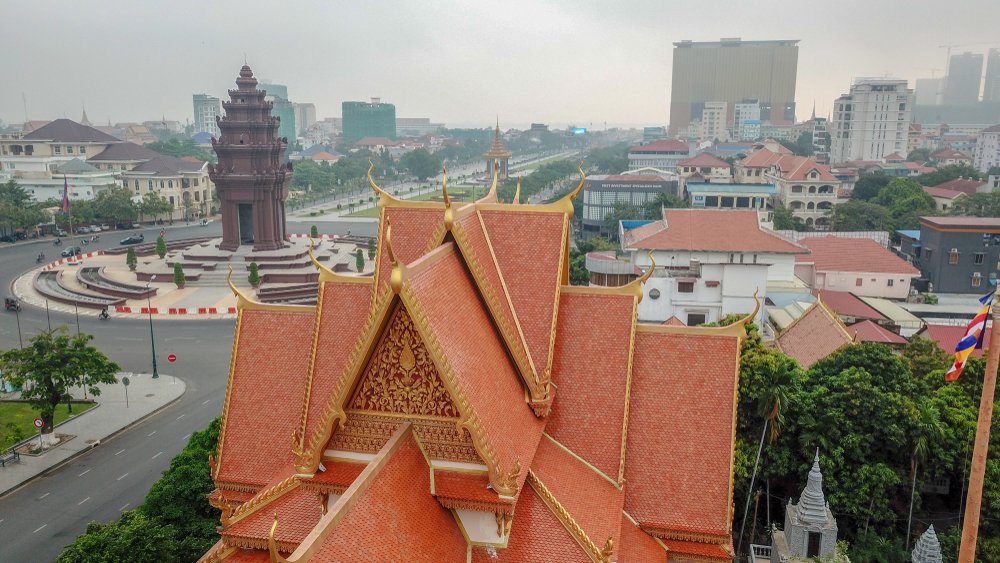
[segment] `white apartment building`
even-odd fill
[[[907,154],[907,137],[911,121],[915,97],[906,80],[890,78],[861,78],[852,85],[849,94],[843,95],[835,101],[833,118],[830,123],[831,145],[830,162],[837,163],[857,160],[880,161],[884,156],[894,153]]]
[[[704,103],[700,124],[699,138],[707,140],[726,140],[728,103],[719,101],[713,101]]]
[[[760,108],[760,104],[757,100],[741,102],[734,104],[733,134],[737,141],[750,141],[758,139],[761,133]]]
[[[993,167],[1000,167],[1000,124],[986,128],[979,132],[974,153],[974,167],[981,172],[986,173]]]
[[[632,146],[628,152],[629,169],[655,168],[672,172],[677,166],[679,162],[692,156],[690,146],[686,142],[674,139],[663,139],[644,145]]]
[[[217,138],[221,135],[220,131],[216,124],[216,117],[222,117],[222,110],[220,98],[203,94],[193,94],[193,100],[195,133],[206,132]]]

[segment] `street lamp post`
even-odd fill
[[[152,378],[156,379],[159,377],[157,369],[154,334],[153,329],[150,294],[147,290],[147,310],[149,319],[152,360]],[[145,287],[148,290],[151,283],[157,278],[154,274],[147,283]]]
[[[20,322],[19,321],[19,308],[15,308],[15,313],[17,325],[19,341],[19,348],[23,348],[23,342]]]

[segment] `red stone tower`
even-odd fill
[[[218,157],[218,164],[209,168],[209,174],[216,187],[221,206],[224,238],[219,248],[234,251],[242,244],[253,244],[254,250],[272,250],[284,247],[286,235],[284,202],[288,194],[288,187],[292,174],[291,164],[282,161],[288,138],[276,138],[280,119],[271,115],[272,103],[264,100],[265,92],[257,89],[257,82],[249,66],[244,64],[236,81],[238,88],[229,91],[230,101],[223,102],[225,116],[216,120],[221,133],[219,139],[213,139],[213,148]]]

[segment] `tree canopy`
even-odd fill
[[[132,200],[132,191],[126,188],[117,186],[110,186],[99,191],[93,203],[95,214],[100,217],[111,219],[118,223],[131,222],[138,216],[138,207]]]
[[[833,210],[830,223],[833,230],[838,231],[875,230],[891,231],[893,227],[892,217],[887,209],[880,205],[866,201],[852,200],[836,205]]]
[[[888,185],[892,178],[881,173],[875,173],[873,174],[865,174],[861,176],[855,184],[851,195],[851,199],[865,201],[869,201],[875,198],[884,187]]]
[[[936,171],[931,173],[921,175],[915,178],[919,183],[925,186],[935,186],[948,181],[961,177],[976,179],[983,179],[978,170],[971,166],[966,164],[955,164],[938,167]]]
[[[423,148],[418,148],[403,155],[400,159],[400,164],[420,180],[424,181],[428,178],[437,175],[441,170],[442,161],[440,156],[435,153],[431,153]]]
[[[172,138],[165,141],[158,141],[146,144],[146,148],[167,156],[179,157],[192,157],[207,162],[215,162],[216,158],[214,152],[205,150],[190,139],[184,139]]]

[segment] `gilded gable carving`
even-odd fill
[[[351,410],[362,411],[453,418],[457,418],[459,413],[443,384],[432,360],[404,307],[400,306],[396,310],[367,366],[348,406]]]

